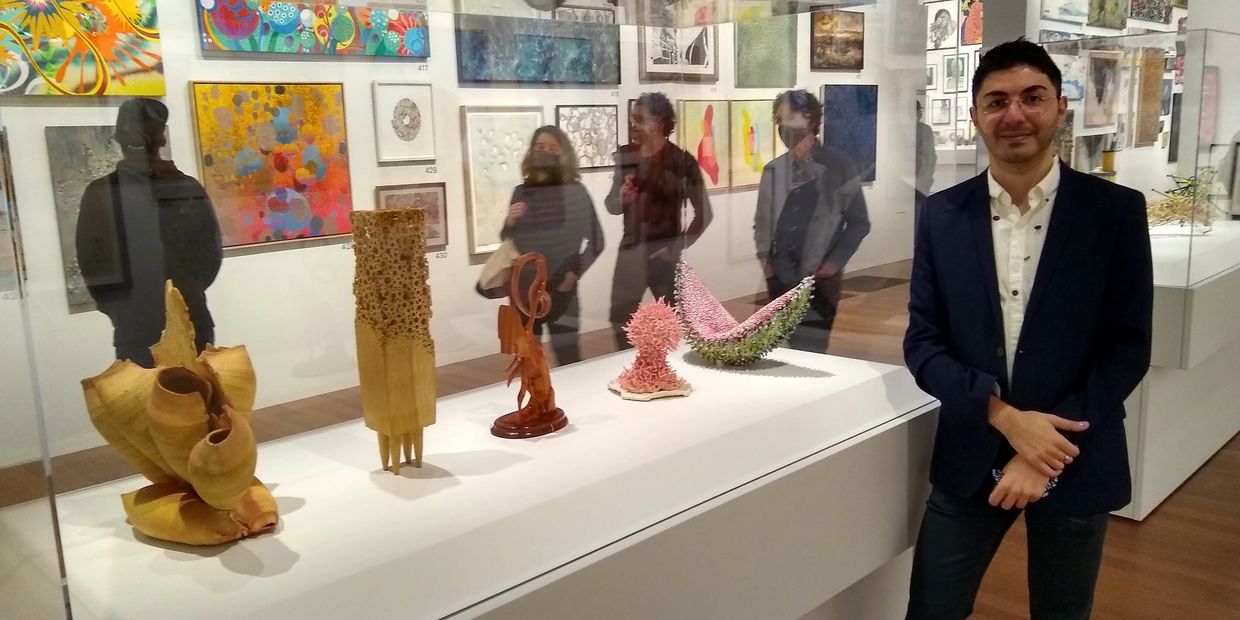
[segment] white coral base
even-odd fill
[[[679,387],[674,390],[667,390],[649,393],[634,393],[623,389],[617,381],[613,381],[607,386],[610,390],[618,394],[622,399],[646,402],[662,398],[672,397],[687,396],[692,392],[691,386],[688,382],[682,381]]]

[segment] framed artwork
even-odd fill
[[[1064,121],[1055,131],[1053,141],[1058,155],[1061,160],[1070,166],[1073,164],[1073,153],[1075,141],[1075,110],[1068,110]]]
[[[926,65],[926,81],[925,90],[937,90],[938,86],[938,67],[935,65]]]
[[[775,134],[771,100],[730,101],[729,108],[730,142],[731,146],[730,167],[731,186],[735,188],[757,186],[761,179],[761,175],[765,165],[775,158]]]
[[[1128,4],[1129,0],[1089,0],[1089,10],[1087,24],[1096,27],[1123,30],[1127,24]]]
[[[927,50],[937,50],[952,49],[958,47],[958,3],[953,0],[944,2],[933,2],[925,5],[927,20]]]
[[[206,51],[385,57],[427,59],[430,55],[427,13],[423,10],[327,1],[248,0],[196,0],[201,48]]]
[[[972,103],[968,97],[957,97],[955,106],[956,110],[956,120],[962,122],[971,122],[970,114],[969,114]]]
[[[5,3],[0,19],[5,34],[0,39],[0,51],[5,59],[5,76],[0,82],[0,94],[9,95],[161,96],[166,94],[158,18],[153,3],[146,0],[80,0],[69,6],[53,2],[28,4],[24,2]]]
[[[797,48],[797,15],[783,15],[736,22],[736,87],[741,88],[791,88],[796,82]]]
[[[1181,107],[1182,93],[1172,93],[1170,124],[1170,142],[1168,148],[1168,163],[1178,163],[1178,156],[1179,144],[1181,133]]]
[[[1062,78],[1061,92],[1070,101],[1082,100],[1085,95],[1085,69],[1087,62],[1086,57],[1074,54],[1069,55],[1049,54],[1061,70]]]
[[[1173,88],[1171,79],[1164,79],[1162,83],[1161,115],[1165,116],[1170,114]]]
[[[861,12],[834,10],[815,11],[810,16],[811,30],[811,69],[820,70],[843,70],[860,71],[864,68],[865,14]]]
[[[1041,5],[1042,10],[1041,15],[1045,19],[1076,23],[1083,23],[1087,20],[1089,13],[1088,3],[1092,0],[1042,0]]]
[[[605,24],[616,24],[616,11],[609,7],[563,5],[553,10],[553,19],[563,21]]]
[[[953,100],[949,98],[936,98],[931,101],[930,120],[932,124],[938,125],[951,124],[953,116]]]
[[[1115,139],[1114,134],[1083,135],[1076,139],[1077,143],[1074,151],[1075,163],[1074,167],[1079,171],[1086,172],[1100,170],[1102,165],[1102,155],[1105,147]]]
[[[514,188],[523,182],[521,164],[534,131],[545,124],[542,106],[506,107],[460,106],[462,141],[465,148],[464,167],[471,254],[485,254],[495,251],[501,244],[500,234]]]
[[[432,161],[436,160],[432,87],[428,84],[375,81],[373,85],[374,114],[378,163]]]
[[[1140,74],[1137,89],[1137,103],[1134,121],[1135,129],[1134,147],[1152,146],[1156,143],[1161,132],[1163,100],[1163,82],[1165,51],[1161,48],[1142,48],[1140,55]]]
[[[1201,146],[1212,145],[1215,141],[1217,131],[1219,108],[1220,87],[1219,82],[1219,68],[1215,66],[1205,66],[1203,70],[1201,92],[1201,111],[1198,140]]]
[[[943,57],[944,69],[944,80],[943,93],[950,93],[967,92],[969,88],[969,58],[967,54],[954,54]]]
[[[727,101],[704,101],[690,100],[679,102],[678,126],[680,138],[680,146],[695,156],[702,171],[705,186],[708,190],[730,187],[730,140],[728,112],[729,106]]]
[[[611,24],[532,19],[490,15],[458,14],[455,18],[458,79],[460,83],[585,84],[618,85],[620,80],[619,26]]]
[[[862,182],[874,182],[876,174],[878,86],[874,85],[829,85],[822,86],[823,116],[823,144],[839,151],[852,159]]]
[[[1165,24],[1171,24],[1172,7],[1171,0],[1130,0],[1129,17],[1140,20]]]
[[[644,26],[638,28],[638,48],[639,76],[641,80],[665,80],[715,82],[719,79],[718,62],[718,27],[712,25],[681,28]]]
[[[1043,29],[1039,31],[1039,42],[1044,43],[1051,43],[1078,40],[1083,38],[1083,34],[1064,31],[1052,30]]]
[[[20,294],[24,287],[24,258],[22,248],[9,145],[6,132],[0,129],[0,182],[3,186],[0,190],[0,299],[8,298]]]
[[[618,107],[614,105],[560,105],[555,108],[556,124],[567,136],[577,156],[579,169],[583,170],[608,169],[614,167],[614,154],[618,145]]]
[[[228,247],[348,234],[352,229],[349,217],[352,208],[349,163],[349,154],[342,83],[250,83],[190,82],[202,184],[213,201],[224,247]]]
[[[1116,100],[1119,87],[1119,66],[1123,52],[1099,51],[1091,51],[1087,56],[1087,71],[1086,94],[1084,101],[1084,127],[1090,128],[1111,126],[1116,123]]]
[[[979,45],[983,43],[983,0],[960,0],[960,37],[961,45]]]
[[[441,251],[448,246],[448,220],[446,210],[446,186],[442,182],[381,186],[375,188],[376,209],[417,209],[424,213],[426,244],[428,251]]]

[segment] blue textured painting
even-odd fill
[[[492,16],[462,14],[456,17],[456,28],[458,80],[462,83],[502,83],[619,84],[619,28],[613,24],[584,23]]]
[[[875,181],[876,171],[877,118],[878,90],[877,85],[824,85],[822,90],[823,112],[823,141],[825,145],[839,151],[853,160],[862,182],[868,183]]]

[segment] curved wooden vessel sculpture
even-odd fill
[[[701,281],[691,267],[682,261],[677,267],[675,282],[677,297],[676,309],[691,347],[705,359],[727,365],[745,365],[761,359],[788,337],[807,313],[814,282],[812,277],[805,277],[796,287],[767,304],[744,321],[738,323]]]
[[[514,359],[507,372],[507,379],[509,386],[515,377],[520,377],[520,388],[517,399],[518,409],[497,419],[490,430],[493,435],[504,438],[525,438],[541,436],[566,427],[568,420],[563,411],[556,406],[555,395],[550,378],[550,367],[541,343],[532,333],[535,320],[545,317],[550,310],[551,300],[546,290],[547,266],[545,258],[539,253],[527,253],[516,259],[513,264],[511,286],[511,305],[500,306],[498,317],[498,328],[502,353],[514,355]],[[521,298],[520,279],[525,266],[532,262],[536,273],[525,297]]]
[[[254,401],[256,378],[245,346],[222,348],[210,346],[200,356],[196,350],[194,329],[181,293],[168,281],[165,287],[166,326],[159,342],[151,348],[157,367],[147,370],[128,360],[118,361],[98,376],[81,381],[92,424],[126,461],[154,484],[122,495],[123,508],[135,529],[150,537],[192,545],[215,545],[272,530],[279,522],[276,502],[266,487],[254,476],[258,452],[248,418]]]
[[[365,424],[377,433],[381,466],[399,475],[402,451],[405,462],[419,468],[422,464],[424,428],[436,422],[436,385],[434,345],[430,335],[431,301],[426,257],[424,213],[417,210],[352,211],[354,248],[356,259],[354,291],[358,306],[355,324],[362,405]]]

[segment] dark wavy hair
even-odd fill
[[[981,57],[973,78],[973,92],[974,104],[981,93],[981,86],[985,78],[991,73],[1021,67],[1028,67],[1045,74],[1053,86],[1057,97],[1062,96],[1062,75],[1061,71],[1043,47],[1021,37],[1015,40],[1003,43],[990,50]]]
[[[670,136],[677,124],[675,109],[670,100],[662,92],[648,92],[640,95],[633,106],[643,108],[646,112],[660,121],[664,136]]]
[[[782,105],[788,103],[789,111],[802,113],[807,117],[811,130],[816,134],[821,126],[823,111],[823,106],[816,96],[804,89],[786,90],[776,97],[772,106],[772,114],[777,123],[779,119],[779,110]]]
[[[551,125],[547,125],[536,129],[531,138],[529,146],[521,164],[522,178],[529,182],[532,169],[532,156],[537,139],[543,134],[549,134],[558,141],[562,149],[561,160],[561,182],[578,182],[581,178],[578,166],[578,159],[574,149],[567,135],[557,127]]]

